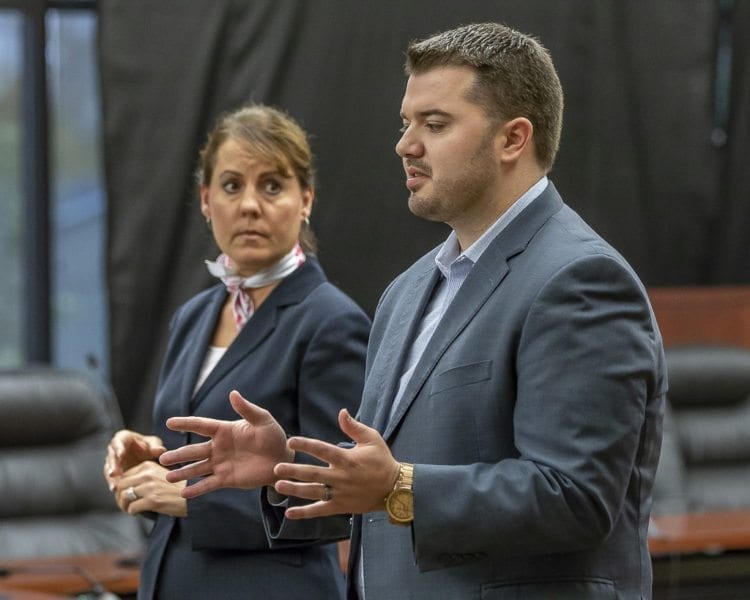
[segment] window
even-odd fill
[[[50,10],[47,14],[47,78],[50,103],[52,242],[51,274],[52,278],[52,359],[55,364],[78,369],[95,368],[103,374],[107,373],[106,299],[103,263],[105,244],[105,202],[103,186],[100,134],[101,126],[95,42],[96,36],[96,17],[93,11],[67,10]]]
[[[0,367],[19,365],[23,361],[22,350],[23,343],[21,325],[23,321],[22,304],[22,285],[21,272],[24,267],[21,252],[21,219],[22,215],[20,158],[21,154],[20,137],[20,117],[19,106],[22,35],[22,19],[16,11],[0,10],[0,154],[3,158],[0,162],[0,241],[0,272],[2,276],[0,286]]]
[[[103,261],[105,249],[105,200],[103,186],[100,134],[101,125],[95,43],[96,37],[96,15],[91,2],[48,2],[46,11],[4,9],[0,0],[0,151],[4,157],[0,164],[0,270],[4,275],[0,289],[0,367],[19,366],[29,361],[27,330],[35,321],[36,304],[29,302],[28,274],[40,271],[34,263],[37,252],[28,251],[29,242],[42,253],[50,252],[50,326],[41,333],[48,338],[51,363],[79,370],[95,370],[102,379],[108,377],[106,300]],[[29,137],[24,130],[22,113],[24,78],[30,76],[28,66],[24,67],[24,20],[41,18],[43,12],[46,26],[46,83],[47,87],[49,172],[42,166],[32,171],[35,177],[46,178],[50,197],[50,214],[38,215],[48,224],[50,240],[33,239],[26,224],[32,204],[24,187],[24,169],[33,154],[23,151]],[[20,5],[6,2],[6,7]]]

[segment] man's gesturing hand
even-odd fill
[[[307,505],[290,507],[286,511],[286,516],[291,519],[300,519],[339,514],[355,514],[384,509],[384,498],[392,489],[398,474],[399,464],[393,457],[386,443],[377,431],[358,422],[343,408],[339,414],[339,424],[342,431],[357,444],[354,448],[347,449],[317,440],[301,437],[291,437],[287,444],[290,450],[306,453],[324,462],[327,466],[280,463],[273,469],[278,480],[274,487],[281,494],[319,501]]]
[[[167,466],[183,463],[190,463],[166,474],[167,481],[174,482],[200,477],[199,481],[182,489],[182,496],[189,499],[220,488],[230,487],[239,488],[251,488],[273,484],[277,479],[273,470],[278,462],[294,460],[294,452],[287,448],[285,432],[268,411],[250,403],[235,390],[228,395],[232,408],[243,418],[236,421],[225,421],[201,417],[173,417],[167,420],[167,427],[175,431],[192,432],[211,439],[205,442],[187,445],[164,453],[158,458],[162,465]]]

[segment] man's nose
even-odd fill
[[[398,156],[402,158],[409,157],[416,157],[421,156],[424,152],[424,147],[410,128],[406,128],[395,146],[395,150]]]

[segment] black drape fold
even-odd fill
[[[750,198],[750,119],[750,2],[734,1],[732,5],[732,75],[730,83],[729,122],[726,145],[721,149],[723,155],[720,184],[718,188],[718,201],[717,220],[712,241],[717,251],[711,254],[713,258],[711,275],[708,281],[717,284],[745,284],[750,282]]]

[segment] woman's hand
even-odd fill
[[[153,461],[166,450],[160,438],[156,436],[148,436],[132,431],[123,429],[114,434],[107,448],[107,453],[103,469],[103,473],[111,491],[114,489],[117,479],[122,476],[124,472],[144,461]]]
[[[113,492],[118,506],[124,511],[132,515],[146,511],[150,511],[170,516],[179,517],[187,517],[187,502],[181,495],[181,491],[185,486],[184,482],[178,483],[171,483],[166,480],[166,474],[168,470],[152,460],[141,462],[127,471],[117,479]]]

